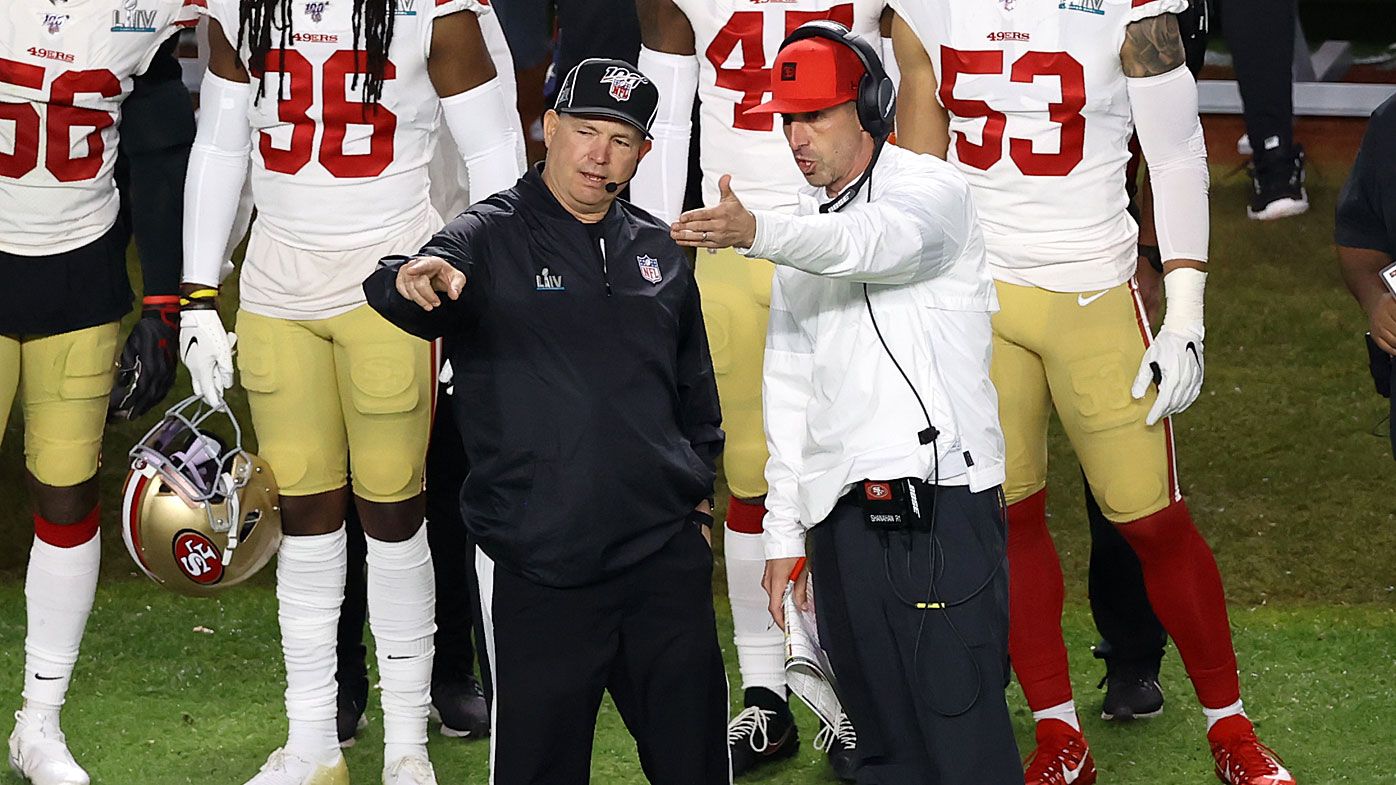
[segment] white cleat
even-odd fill
[[[349,785],[349,776],[344,757],[339,754],[332,763],[326,764],[311,761],[283,748],[279,748],[272,753],[260,770],[246,785]]]
[[[437,785],[437,780],[431,762],[424,756],[408,755],[399,758],[386,766],[383,771],[383,785]]]
[[[45,720],[30,717],[23,710],[15,713],[16,725],[9,739],[9,760],[11,768],[19,777],[33,785],[90,785],[90,778],[86,771],[77,764],[67,746],[64,734],[59,727],[56,714]]]

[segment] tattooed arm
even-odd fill
[[[1121,49],[1121,60],[1125,76],[1133,78],[1141,78],[1165,74],[1186,63],[1186,52],[1176,18],[1173,14],[1163,14],[1134,22],[1128,25],[1124,42]]]

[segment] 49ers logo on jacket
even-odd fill
[[[634,88],[649,81],[645,76],[635,71],[618,66],[610,66],[600,80],[602,84],[610,84],[609,93],[616,101],[628,101]]]
[[[222,579],[224,572],[223,560],[216,545],[204,535],[196,531],[187,529],[182,531],[175,537],[173,547],[175,560],[180,569],[190,580],[202,585],[214,585]]]

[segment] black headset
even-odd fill
[[[866,70],[860,80],[855,106],[860,123],[865,131],[878,140],[886,139],[893,131],[896,107],[895,86],[885,69],[877,53],[870,44],[839,23],[831,20],[817,20],[803,24],[784,39],[780,49],[802,40],[821,38],[837,42],[853,50]]]

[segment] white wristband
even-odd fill
[[[1190,267],[1181,267],[1174,269],[1165,275],[1164,282],[1166,301],[1166,315],[1160,331],[1187,333],[1201,339],[1205,337],[1204,316],[1204,295],[1207,273]]]

